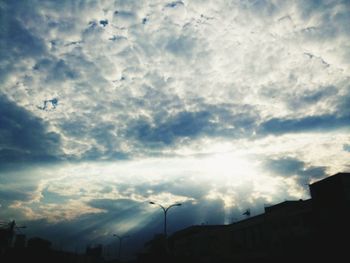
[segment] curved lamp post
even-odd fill
[[[153,202],[149,202],[149,204],[156,205],[157,205],[163,210],[164,214],[164,234],[166,238],[167,234],[167,212],[168,212],[170,208],[177,206],[181,206],[183,204],[179,203],[176,203],[171,205],[167,207],[165,207],[157,203]]]
[[[114,234],[113,235],[113,236],[118,238],[119,239],[119,243],[118,258],[120,262],[121,260],[121,254],[122,244],[122,240],[129,237],[128,235],[126,236],[121,236]]]

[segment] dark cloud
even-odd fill
[[[2,58],[10,58],[14,56],[18,58],[32,56],[36,56],[42,54],[46,49],[43,40],[39,39],[24,27],[21,22],[13,18],[6,18],[6,26],[2,26],[0,33],[2,38],[1,45],[2,46],[1,55]]]
[[[86,140],[90,140],[90,144],[88,149],[80,155],[70,156],[71,159],[75,161],[84,160],[124,160],[129,158],[128,154],[124,152],[119,149],[119,143],[123,138],[116,136],[116,132],[117,128],[113,123],[109,122],[100,123],[98,126],[91,125],[88,119],[82,118],[76,118],[68,120],[61,123],[60,126],[64,135],[74,138],[78,140],[82,139]]]
[[[280,11],[277,5],[270,1],[262,0],[260,1],[251,1],[241,2],[241,5],[246,8],[250,11],[255,13],[257,15],[262,16],[266,16],[270,17],[279,12]]]
[[[193,138],[204,132],[204,130],[212,129],[215,127],[210,122],[210,117],[211,117],[209,112],[201,111],[203,112],[182,112],[174,116],[170,117],[166,120],[160,123],[155,126],[149,122],[145,120],[139,120],[135,122],[130,125],[130,134],[136,137],[140,141],[146,143],[161,143],[167,145],[172,144],[177,138],[181,138],[188,137]]]
[[[96,199],[95,200],[91,200],[88,204],[93,207],[98,208],[109,211],[113,211],[115,213],[119,214],[123,214],[125,215],[127,210],[133,210],[135,213],[134,209],[140,209],[142,205],[138,202],[134,201],[130,199],[116,199],[118,200],[110,199]]]
[[[101,150],[96,147],[92,147],[81,155],[79,156],[71,156],[71,160],[74,161],[100,161],[98,160],[106,161],[111,160],[109,161],[125,160],[129,160],[130,158],[129,154],[122,151],[118,151],[118,149],[110,150]]]
[[[67,64],[63,59],[57,59],[59,60],[52,58],[53,59],[44,58],[46,59],[39,60],[35,65],[33,68],[35,71],[39,71],[45,75],[46,75],[45,80],[47,82],[60,82],[71,79],[75,79],[79,77],[79,73],[68,65]]]
[[[269,160],[267,163],[267,167],[273,172],[282,176],[286,176],[293,175],[297,173],[302,170],[304,166],[304,162],[301,161],[297,159],[286,157],[287,158],[283,158],[275,160]]]
[[[336,0],[332,1],[320,0],[298,0],[297,3],[298,8],[303,19],[306,21],[313,19],[317,19],[318,22],[316,26],[309,28],[303,32],[305,39],[319,41],[319,40],[328,41],[332,40],[345,35],[350,36],[350,31],[348,25],[350,21],[350,17],[349,13],[350,7],[348,0]],[[349,61],[347,57],[346,59]]]
[[[74,198],[74,196],[64,196],[54,192],[47,189],[44,189],[41,194],[42,194],[42,197],[43,203],[53,203],[58,204],[67,202],[70,198]],[[77,197],[76,195],[75,198]]]
[[[139,202],[128,199],[95,199],[88,202],[89,206],[104,210],[101,213],[87,214],[81,216],[69,222],[62,221],[61,225],[72,229],[71,234],[63,235],[68,239],[72,238],[76,240],[79,239],[92,240],[95,238],[102,240],[106,238],[103,232],[106,231],[108,232],[113,231],[115,224],[122,223],[126,223],[141,218],[144,211],[147,206],[142,202]],[[137,226],[136,229],[138,230],[143,226]],[[99,235],[93,235],[98,231]]]
[[[85,138],[88,132],[88,128],[89,126],[87,122],[81,118],[75,118],[77,119],[72,119],[64,121],[63,120],[61,124],[60,122],[60,127],[62,130],[63,134],[64,134],[67,136],[77,138]]]
[[[349,91],[345,94],[344,94],[338,98],[337,105],[337,110],[340,112],[348,112],[348,111],[350,107],[350,93]],[[350,86],[349,87],[348,85],[347,90],[350,90]]]
[[[24,21],[27,17],[27,15],[20,16],[17,14],[25,9],[29,15],[33,11],[33,6],[27,2],[22,2],[18,9],[17,8],[16,1],[2,1],[0,8],[0,21],[2,26],[0,28],[0,80],[4,82],[9,73],[16,69],[19,61],[25,58],[32,57],[38,57],[46,53],[46,47],[44,41],[28,29]]]
[[[51,65],[45,70],[49,70],[48,71],[46,79],[48,81],[64,81],[70,79],[76,79],[79,77],[79,73],[75,70],[73,69],[69,66],[67,64],[64,60],[61,59],[57,61],[53,61]]]
[[[261,123],[257,131],[261,134],[280,134],[289,133],[310,132],[329,131],[350,127],[350,115],[348,115],[348,109],[350,106],[350,93],[343,94],[342,96],[339,96],[339,90],[334,86],[328,86],[314,91],[306,91],[295,96],[291,96],[287,102],[290,107],[300,109],[313,105],[320,102],[323,103],[325,102],[329,104],[333,101],[333,105],[328,107],[333,107],[336,111],[330,114],[307,116],[299,118],[273,118]],[[266,95],[274,91],[272,90],[266,93]]]
[[[336,94],[337,92],[336,88],[331,86],[329,87],[321,88],[323,89],[319,90],[310,92],[305,92],[301,98],[303,102],[308,103],[312,103],[319,102],[320,100]]]
[[[251,136],[254,128],[259,117],[253,110],[242,107],[239,112],[235,112],[236,106],[230,109],[230,105],[197,105],[204,110],[194,111],[183,111],[170,116],[165,112],[153,121],[148,119],[140,119],[130,122],[126,137],[134,137],[142,143],[154,146],[171,145],[179,139],[195,139],[202,136],[238,138],[246,135]]]
[[[337,89],[333,86],[329,86],[327,87],[323,87],[318,90],[314,91],[305,91],[301,94],[296,95],[298,96],[293,97],[289,97],[289,100],[287,101],[288,105],[291,109],[300,109],[312,106],[320,102],[325,102],[330,99],[337,95]]]
[[[329,64],[321,57],[315,56],[314,54],[306,52],[303,53],[311,60],[315,60],[321,63],[326,67],[328,67],[331,65]]]
[[[113,187],[109,185],[108,185],[104,187],[102,187],[104,188],[99,191],[101,193],[106,193],[104,194],[111,193],[113,191]]]
[[[304,11],[303,15],[308,16],[313,15],[313,14],[323,10],[327,7],[329,7],[332,5],[334,5],[335,1],[330,5],[329,3],[331,3],[333,1],[329,1],[328,0],[328,4],[323,0],[298,0],[299,8]]]
[[[91,137],[95,139],[96,142],[100,145],[106,146],[105,147],[105,148],[110,150],[111,151],[113,150],[115,143],[116,139],[117,139],[115,135],[113,133],[116,129],[114,124],[109,122],[110,123],[106,122],[107,123],[102,123],[97,127],[93,127],[89,132]]]
[[[13,201],[15,200],[26,201],[30,200],[31,196],[30,194],[19,190],[13,189],[4,189],[0,188],[0,199],[2,203],[5,201]]]
[[[116,12],[115,10],[113,17],[113,21],[112,25],[122,29],[123,28],[137,23],[137,18],[136,14],[130,11],[121,10],[117,10]]]
[[[55,98],[48,100],[44,100],[42,108],[41,106],[37,106],[38,109],[44,110],[48,110],[50,108],[54,109],[56,108],[58,104],[58,99],[56,98]]]
[[[328,131],[335,130],[341,128],[350,127],[350,116],[339,116],[329,114],[331,115],[321,115],[302,117],[304,118],[293,119],[273,118],[269,120],[262,123],[259,128],[259,134],[275,134],[277,135],[287,133],[309,132],[314,131]]]
[[[299,9],[303,11],[303,14],[306,18],[318,13],[326,13],[330,11],[330,9],[340,6],[347,7],[347,4],[349,4],[349,0],[334,0],[330,1],[324,0],[299,0],[297,1]],[[338,10],[338,13],[341,13],[345,10]]]
[[[192,58],[194,52],[193,51],[195,48],[195,44],[196,46],[195,40],[190,37],[186,36],[181,36],[177,38],[170,39],[166,46],[166,50],[177,56],[180,56],[185,58],[188,59]]]
[[[58,160],[60,151],[60,136],[56,133],[47,131],[46,125],[43,120],[33,115],[13,102],[7,99],[4,95],[0,95],[0,163],[7,163],[23,161],[29,161],[46,162]]]
[[[343,146],[343,150],[349,152],[350,152],[350,144],[344,144]]]
[[[104,20],[100,20],[99,23],[104,27],[108,25],[108,20],[106,19]]]
[[[171,8],[175,8],[179,6],[183,5],[185,4],[181,1],[176,1],[166,4],[166,7]]]
[[[291,177],[295,176],[297,181],[301,187],[305,187],[306,184],[309,184],[312,179],[318,179],[326,175],[326,167],[320,167],[310,166],[306,163],[298,159],[289,157],[284,157],[282,158],[274,159],[270,159],[265,162],[265,168],[266,168],[275,174],[279,176],[286,177]]]

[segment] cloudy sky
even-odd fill
[[[242,219],[242,212],[249,207],[253,215],[262,212],[264,205],[291,199],[309,198],[308,184],[337,172],[350,170],[350,111],[350,2],[346,0],[217,0],[213,1],[191,0],[176,1],[154,0],[145,1],[131,0],[67,0],[57,1],[1,0],[0,8],[0,220],[14,219],[28,226],[27,234],[39,233],[69,247],[68,240],[76,246],[96,242],[113,243],[112,233],[130,234],[135,243],[162,231],[162,212],[159,207],[148,205],[149,200],[165,205],[177,202],[184,204],[169,211],[169,233],[194,224],[222,224]]]

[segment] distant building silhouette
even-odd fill
[[[27,247],[32,250],[35,250],[46,251],[50,250],[51,246],[52,245],[50,241],[39,237],[33,237],[35,238],[30,238],[28,241]]]
[[[14,220],[10,222],[2,222],[0,225],[0,255],[4,253],[6,249],[12,246],[13,240],[15,233],[15,228],[16,224]]]
[[[92,246],[88,246],[86,249],[86,255],[94,259],[95,260],[101,260],[102,262],[102,257],[103,249],[102,244],[97,244],[99,245]]]
[[[340,173],[314,183],[310,185],[311,199],[305,200],[287,201],[274,205],[265,208],[265,213],[245,219],[228,225],[221,225],[211,226],[207,225],[193,226],[174,233],[169,239],[169,245],[176,262],[222,262],[242,262],[246,263],[257,262],[326,262],[347,262],[342,260],[345,256],[349,261],[348,250],[348,242],[343,242],[350,237],[350,173]]]
[[[26,235],[22,234],[17,234],[15,239],[14,246],[17,249],[24,249],[26,246]]]
[[[168,262],[167,258],[168,254],[166,242],[166,238],[164,234],[158,234],[154,235],[153,239],[145,243],[144,250],[138,254],[138,261],[141,262],[148,262],[157,263]]]
[[[57,251],[52,249],[50,241],[39,237],[35,237],[31,238],[26,243],[26,236],[22,234],[17,234],[14,242],[8,243],[8,230],[11,228],[9,224],[5,229],[1,229],[0,234],[5,233],[6,241],[5,246],[1,247],[0,260],[1,263],[14,263],[19,262],[23,263],[27,262],[44,263],[63,263],[98,263],[105,262],[101,256],[102,252],[102,246],[90,247],[87,251],[88,255],[84,254],[80,254],[64,251]],[[12,236],[9,240],[13,240]]]

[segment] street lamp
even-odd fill
[[[165,208],[165,207],[157,203],[150,201],[152,202],[148,202],[150,203],[148,204],[157,205],[163,210],[164,214],[164,235],[166,238],[167,234],[167,213],[170,208],[177,206],[181,206],[183,204],[179,203],[176,203],[169,206]]]
[[[118,238],[119,239],[119,243],[118,258],[120,262],[121,260],[121,254],[122,244],[122,240],[129,237],[128,235],[126,236],[121,236],[114,234],[113,235],[113,236]]]

